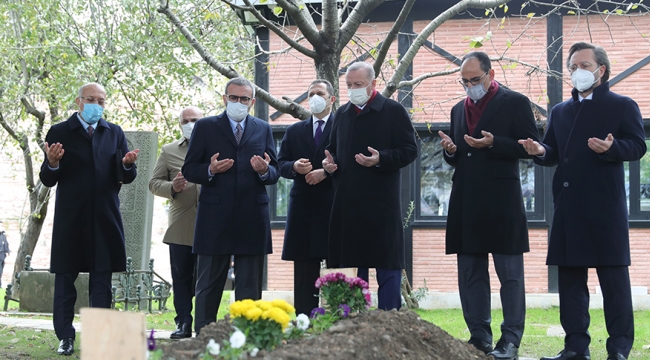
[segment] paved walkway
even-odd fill
[[[53,324],[51,319],[33,319],[29,316],[51,316],[51,314],[35,313],[22,313],[18,314],[9,312],[0,312],[0,325],[5,325],[14,327],[38,329],[54,331]],[[169,339],[172,331],[156,330],[154,333],[154,337],[158,339]],[[80,321],[75,321],[73,324],[77,332],[82,332],[82,327]],[[147,329],[147,335],[148,336],[151,329]],[[75,316],[75,320],[78,320],[78,316]]]

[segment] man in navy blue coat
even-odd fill
[[[193,251],[197,256],[197,279],[195,299],[195,328],[197,336],[203,326],[215,321],[227,276],[231,255],[234,255],[235,271],[235,299],[261,299],[265,255],[272,252],[269,210],[269,198],[265,186],[275,184],[279,176],[273,137],[269,123],[247,114],[255,102],[255,86],[248,80],[237,76],[227,82],[223,99],[226,111],[220,115],[204,118],[196,122],[182,169],[182,173],[187,181],[202,185],[199,199],[193,247]]]
[[[552,109],[548,119],[548,127],[542,145],[530,139],[520,140],[529,154],[536,155],[535,162],[545,166],[557,166],[553,181],[553,193],[555,208],[548,248],[547,265],[557,265],[560,307],[560,320],[565,332],[565,347],[557,356],[541,358],[548,360],[589,359],[589,290],[587,286],[588,268],[596,268],[603,296],[604,313],[609,337],[606,344],[609,360],[627,359],[634,340],[634,323],[629,274],[630,254],[624,167],[624,162],[639,160],[646,152],[645,136],[642,117],[637,104],[632,99],[610,92],[608,81],[611,69],[607,54],[602,47],[579,41],[570,48],[567,63],[574,87],[571,99],[557,105]]]
[[[50,271],[55,274],[53,321],[56,334],[60,341],[58,354],[69,355],[74,352],[75,329],[72,324],[77,293],[74,283],[80,272],[89,272],[89,303],[91,307],[111,308],[111,280],[112,272],[126,271],[126,259],[125,242],[118,195],[122,184],[132,183],[136,176],[136,162],[138,150],[129,151],[124,133],[119,126],[105,121],[102,117],[106,96],[105,88],[95,83],[89,83],[82,86],[76,99],[79,110],[67,120],[51,127],[46,136],[46,158],[41,167],[40,178],[44,185],[50,187],[57,185],[52,239]]]
[[[320,275],[321,261],[327,258],[327,249],[329,229],[329,221],[333,196],[332,180],[322,167],[322,161],[325,157],[324,151],[329,142],[329,135],[334,122],[334,117],[331,113],[333,104],[336,99],[332,85],[326,80],[319,79],[312,82],[308,89],[309,105],[313,115],[308,119],[295,123],[288,128],[282,141],[279,154],[280,175],[288,179],[293,179],[285,232],[282,259],[294,262],[294,305],[297,314],[303,313],[309,315],[312,309],[318,307],[319,300],[315,282]]]

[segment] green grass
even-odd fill
[[[47,360],[62,359],[55,353],[58,342],[53,332],[30,329],[13,328],[6,326],[0,326],[0,359],[24,359]],[[559,326],[559,312],[557,307],[547,309],[527,309],[526,326],[520,350],[520,356],[538,359],[543,356],[554,355],[563,348],[563,337],[547,336],[547,330],[552,326]],[[460,309],[447,309],[445,310],[417,310],[416,312],[425,320],[435,324],[453,336],[465,341],[470,338]],[[635,316],[635,343],[629,359],[642,360],[650,360],[650,349],[643,349],[643,345],[650,345],[650,311],[636,311]],[[607,334],[602,310],[592,310],[590,332],[593,340],[590,347],[592,359],[601,360],[607,357],[605,346]],[[176,327],[174,323],[173,299],[169,298],[167,305],[171,311],[146,314],[147,329],[172,330]],[[492,327],[495,341],[499,338],[502,319],[501,311],[493,311]],[[230,292],[224,292],[217,319],[222,319],[228,310]],[[80,359],[78,350],[73,356],[65,359]],[[0,290],[0,299],[4,300],[4,290]],[[47,316],[39,316],[34,318],[52,319]],[[17,311],[17,304],[13,302],[13,311]]]
[[[550,326],[560,326],[559,317],[559,311],[557,307],[547,309],[527,309],[525,330],[519,352],[519,356],[539,359],[543,356],[554,355],[562,349],[564,341],[563,337],[547,336],[547,331]],[[415,311],[424,319],[435,324],[453,336],[465,341],[469,339],[470,335],[467,329],[460,309],[447,309],[445,310],[419,310]],[[628,359],[650,359],[650,349],[643,349],[643,345],[650,345],[650,311],[636,311],[635,316],[635,343]],[[605,344],[607,337],[603,310],[590,310],[591,317],[590,332],[592,340],[590,346],[591,358],[595,360],[605,359],[607,355]],[[500,338],[500,325],[503,319],[501,311],[493,311],[492,329],[495,342]]]

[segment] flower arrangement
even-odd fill
[[[331,313],[339,312],[341,305],[347,305],[347,310],[344,318],[351,312],[356,312],[368,310],[371,304],[371,298],[367,282],[358,277],[348,277],[341,273],[336,272],[325,275],[317,279],[315,283],[316,288],[320,289],[325,308]]]
[[[318,278],[315,284],[316,288],[320,289],[324,307],[312,309],[310,316],[314,320],[312,324],[312,329],[314,333],[320,333],[326,330],[337,321],[342,318],[346,318],[353,312],[359,312],[369,310],[371,303],[371,298],[367,282],[360,278],[356,277],[348,277],[341,273],[331,273]]]
[[[234,326],[244,332],[254,346],[260,349],[271,350],[282,342],[284,331],[288,326],[291,320],[290,314],[295,313],[295,309],[285,301],[277,299],[272,301],[259,300],[255,301],[247,299],[248,300],[237,301],[230,306],[230,315]]]

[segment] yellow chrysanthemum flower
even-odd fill
[[[281,325],[282,329],[286,328],[291,319],[289,315],[282,309],[274,307],[262,313],[262,319],[268,319],[272,320]]]
[[[263,312],[260,308],[256,307],[255,307],[248,309],[246,313],[245,314],[246,319],[253,321],[254,321],[258,320],[261,316]]]
[[[230,305],[230,313],[231,317],[235,317],[244,316],[250,308],[255,308],[255,303],[254,301],[249,299],[244,299],[246,300],[237,301]]]
[[[271,302],[272,306],[279,308],[283,310],[287,313],[291,313],[295,312],[295,308],[291,305],[285,301],[281,299],[276,299]]]
[[[264,300],[257,300],[256,302],[255,300],[255,305],[259,308],[264,311],[268,310],[273,307],[272,306],[271,302]]]

